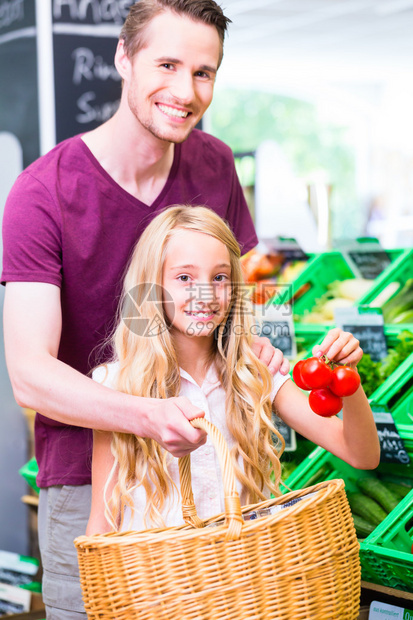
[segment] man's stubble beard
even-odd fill
[[[191,127],[184,136],[178,139],[161,131],[153,121],[152,119],[146,120],[141,118],[138,112],[138,107],[133,96],[129,90],[128,97],[128,103],[130,110],[137,121],[143,128],[152,134],[156,138],[170,143],[179,144],[185,141],[189,136],[194,128],[194,126]]]

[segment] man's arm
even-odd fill
[[[204,414],[184,397],[161,400],[137,397],[115,391],[100,385],[57,359],[62,323],[59,287],[47,283],[19,282],[7,282],[4,309],[4,334],[7,365],[15,398],[19,406],[32,408],[50,418],[67,424],[108,431],[120,431],[154,439],[175,456],[183,456],[206,442],[206,433],[192,427],[187,420]]]

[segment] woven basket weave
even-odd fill
[[[188,525],[177,527],[79,537],[75,541],[78,553],[82,591],[88,618],[94,620],[268,620],[350,620],[358,618],[360,586],[359,547],[342,480],[331,480],[300,491],[295,491],[278,498],[241,508],[235,485],[235,476],[227,446],[218,430],[203,418],[191,421],[194,426],[205,429],[211,437],[220,460],[225,492],[225,513],[203,522],[197,517],[192,496],[189,456],[179,460],[184,520]],[[267,516],[244,522],[242,513],[283,504],[299,497],[306,499]]]

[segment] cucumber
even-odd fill
[[[386,474],[388,473],[384,474],[381,474],[380,477],[381,482],[392,482],[408,487],[409,491],[413,489],[413,478],[405,477],[403,477],[398,475]]]
[[[310,478],[306,481],[305,486],[306,487],[312,486],[320,482],[327,480],[327,478],[331,473],[331,468],[326,465],[322,465]]]
[[[401,499],[403,498],[410,492],[411,488],[404,484],[401,484],[389,481],[382,481],[382,483],[385,487],[396,495]]]
[[[376,501],[360,492],[361,493],[355,492],[347,495],[352,513],[360,516],[374,525],[378,525],[386,518],[387,514],[383,509]]]
[[[357,479],[357,485],[362,492],[369,497],[375,500],[386,512],[388,514],[397,506],[400,501],[400,498],[387,488],[375,477],[366,477]]]
[[[356,532],[358,538],[363,539],[365,538],[374,531],[375,527],[373,524],[366,520],[362,517],[356,514],[352,515]]]

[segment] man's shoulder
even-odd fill
[[[59,143],[49,151],[31,163],[22,173],[23,176],[28,175],[41,180],[61,165],[66,166],[70,166],[70,162],[78,161],[79,157],[83,150],[83,143],[79,134],[65,140]]]
[[[202,153],[206,150],[219,157],[232,160],[233,156],[231,148],[226,143],[202,130],[194,129],[186,141],[182,145],[183,152],[194,154],[199,153],[202,157]]]

